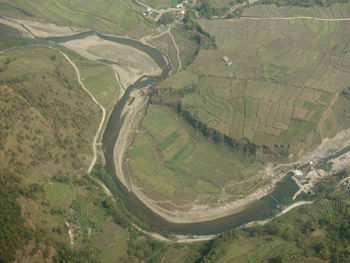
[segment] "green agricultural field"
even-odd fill
[[[350,12],[349,5],[348,1],[343,1],[343,3],[335,3],[330,6],[322,7],[320,5],[316,4],[311,7],[284,6],[279,7],[276,5],[272,5],[258,4],[246,9],[243,16],[264,17],[283,17],[306,16],[311,16],[321,18],[344,18],[349,17]],[[293,3],[298,3],[297,0]]]
[[[218,50],[201,50],[194,62],[183,72],[178,73],[163,82],[159,87],[179,89],[190,86],[196,87],[195,92],[186,93],[181,100],[182,108],[189,111],[197,119],[235,139],[247,138],[252,142],[260,145],[287,144],[294,145],[311,136],[317,138],[318,134],[325,136],[333,135],[345,127],[340,121],[330,119],[334,115],[327,113],[336,103],[336,95],[349,86],[350,78],[349,49],[350,37],[347,33],[350,29],[350,23],[346,21],[322,21],[301,19],[287,20],[251,20],[243,18],[239,20],[198,20],[201,27],[216,38]],[[324,118],[336,125],[332,132],[324,133]],[[277,9],[265,9],[261,16],[272,16]],[[223,55],[230,58],[232,65],[227,66],[222,59]],[[256,6],[246,10],[248,14],[263,6]]]
[[[267,241],[263,239],[244,239],[234,243],[229,246],[229,248],[225,254],[218,262],[222,263],[237,262],[266,262],[270,259],[275,257],[281,254],[284,254],[289,257],[299,252],[295,245],[283,240],[278,238],[272,241]]]
[[[101,0],[97,1],[84,0],[80,1],[58,0],[21,1],[15,1],[1,0],[0,4],[6,8],[0,10],[3,15],[31,17],[35,16],[54,23],[80,26],[84,28],[99,30],[105,32],[134,37],[140,37],[151,32],[151,25],[143,17],[144,7],[142,7],[132,1],[123,0],[113,1],[105,1]]]
[[[165,8],[174,7],[178,4],[178,0],[140,0],[140,2],[152,7],[156,9],[160,9]]]
[[[184,29],[182,25],[176,25],[171,31],[174,37],[176,43],[179,49],[180,54],[180,58],[182,62],[182,67],[185,68],[191,64],[195,58],[196,55],[199,50],[200,46],[194,36],[189,32],[185,30]]]
[[[138,184],[150,195],[165,198],[176,203],[187,203],[196,199],[204,201],[219,195],[223,193],[223,187],[225,186],[225,194],[235,198],[243,196],[251,191],[257,176],[258,167],[242,161],[240,155],[222,146],[218,146],[208,141],[182,121],[173,113],[165,108],[152,105],[143,124],[142,132],[137,136],[134,147],[131,152],[129,166],[131,174]]]
[[[79,69],[81,74],[82,80],[87,89],[91,92],[99,103],[106,109],[111,109],[114,103],[115,98],[119,95],[120,88],[116,80],[115,72],[112,69],[112,68],[99,62],[94,61],[90,61],[83,59],[73,58],[73,60]]]

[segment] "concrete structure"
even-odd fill
[[[223,60],[226,64],[228,66],[232,65],[232,61],[226,56],[223,56],[222,58]]]

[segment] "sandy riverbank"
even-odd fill
[[[114,42],[102,39],[94,35],[85,38],[69,41],[62,44],[64,46],[74,51],[90,60],[106,60],[110,61],[114,70],[118,72],[121,84],[126,87],[133,83],[143,75],[147,75],[152,76],[161,74],[161,70],[154,60],[150,56],[135,48]]]
[[[36,20],[14,19],[15,18],[1,17],[0,22],[6,24],[15,28],[21,31],[27,35],[24,37],[43,37],[41,38],[49,37],[53,37],[68,36],[76,34],[83,32],[88,31],[87,29],[80,28],[72,26],[68,26],[58,25],[51,23],[44,23]]]

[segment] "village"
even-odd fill
[[[146,8],[145,12],[143,14],[144,17],[151,18],[153,17],[155,22],[157,22],[162,14],[171,12],[174,13],[175,17],[178,21],[182,21],[184,19],[186,6],[191,5],[191,6],[196,5],[197,1],[195,0],[190,1],[186,0],[182,1],[180,1],[175,7],[171,7],[158,10],[148,6],[142,4],[137,1],[140,4]],[[156,13],[158,15],[153,15]]]
[[[293,196],[294,201],[300,193],[305,193],[312,194],[313,192],[312,188],[319,180],[325,176],[330,176],[345,169],[349,165],[350,159],[350,148],[347,147],[335,154],[317,161],[311,161],[306,165],[301,168],[293,170],[293,179],[299,187],[299,191]],[[350,182],[349,178],[345,178],[338,186],[344,185],[348,187]]]

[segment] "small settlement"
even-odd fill
[[[152,14],[153,10],[152,8],[147,8],[145,12],[143,14],[144,16],[148,16]]]

